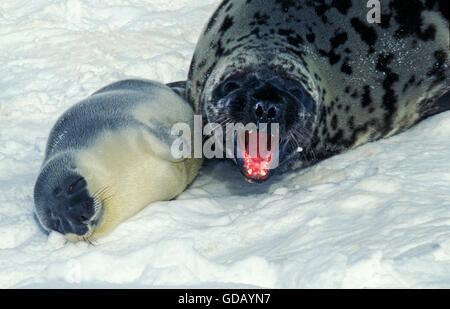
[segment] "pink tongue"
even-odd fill
[[[274,157],[274,153],[278,148],[278,144],[279,138],[266,133],[253,131],[252,133],[246,132],[239,132],[239,141],[243,154],[245,173],[246,177],[254,179],[264,179],[268,177],[269,171]]]

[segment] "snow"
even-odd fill
[[[48,132],[59,115],[70,106],[108,83],[129,77],[141,77],[167,82],[185,79],[196,41],[206,21],[218,4],[219,0],[118,0],[105,2],[100,0],[16,0],[0,2],[0,192],[0,288],[23,287],[256,287],[279,288],[394,288],[450,288],[450,113],[444,113],[426,120],[405,133],[336,156],[308,169],[275,177],[263,185],[247,184],[231,162],[208,161],[193,185],[176,200],[152,204],[92,246],[86,243],[68,243],[57,233],[44,234],[33,217],[32,189],[42,161]]]

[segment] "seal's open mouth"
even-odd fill
[[[261,183],[268,179],[278,165],[279,157],[279,137],[265,132],[252,130],[250,131],[236,131],[235,136],[236,162],[247,181]]]

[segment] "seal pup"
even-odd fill
[[[193,110],[183,99],[167,86],[156,82],[145,80],[124,80],[112,84],[101,89],[69,109],[59,118],[50,133],[46,148],[44,161],[34,188],[34,198],[36,213],[41,225],[47,230],[55,230],[65,235],[70,241],[91,240],[103,235],[128,218],[132,216],[152,202],[170,200],[183,191],[192,181],[200,169],[201,159],[177,158],[172,154],[171,147],[175,139],[180,137],[171,134],[172,125],[183,122],[193,128]]]
[[[450,102],[435,103],[450,87],[449,58],[449,12],[447,0],[381,0],[380,23],[368,23],[367,1],[355,0],[297,0],[224,0],[219,6],[210,19],[199,38],[191,64],[186,87],[186,96],[197,114],[201,114],[207,122],[220,124],[225,128],[227,123],[279,123],[279,147],[270,150],[279,160],[278,167],[259,171],[248,167],[262,161],[259,157],[243,160],[248,154],[245,145],[235,148],[245,153],[235,153],[234,160],[245,178],[250,181],[263,182],[276,173],[307,166],[351,148],[402,132],[424,118],[450,109]],[[258,141],[266,138],[259,133]]]

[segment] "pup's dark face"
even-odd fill
[[[240,73],[230,76],[214,89],[211,101],[206,103],[204,109],[209,123],[219,123],[226,132],[226,124],[233,123],[241,123],[246,126],[243,131],[234,133],[234,160],[245,178],[251,182],[263,182],[276,172],[283,171],[299,157],[304,149],[308,147],[312,134],[312,125],[316,111],[316,104],[300,83],[292,79],[281,78],[276,75],[256,72]],[[267,150],[262,153],[261,149]]]
[[[47,230],[53,230],[66,235],[74,236],[80,239],[87,239],[94,231],[102,217],[102,206],[98,199],[90,195],[87,188],[87,183],[85,179],[74,171],[62,167],[58,169],[54,168],[44,168],[39,176],[35,186],[34,195],[35,205],[38,218],[43,227]],[[54,161],[49,164],[53,165]],[[59,172],[56,175],[55,171]]]

